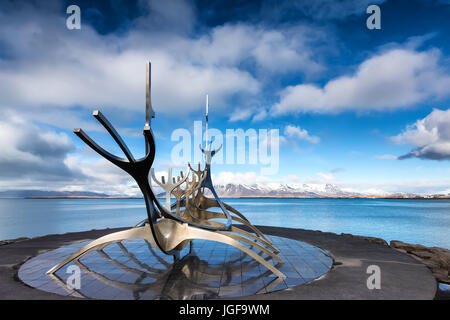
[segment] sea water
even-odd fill
[[[388,241],[399,240],[410,243],[418,243],[429,246],[438,246],[450,249],[450,200],[388,199],[234,199],[222,199],[240,211],[255,225],[265,225],[316,230],[338,233],[348,233],[382,238]],[[32,237],[44,235],[98,229],[133,226],[146,217],[144,199],[0,199],[0,239],[11,239],[21,237]]]

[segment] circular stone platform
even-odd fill
[[[286,279],[280,279],[267,269],[249,256],[234,247],[212,241],[200,240],[193,240],[193,250],[189,253],[189,245],[181,254],[182,258],[174,264],[172,256],[168,256],[150,246],[146,241],[139,239],[126,240],[112,244],[100,251],[91,251],[78,261],[66,265],[53,275],[45,274],[49,269],[89,242],[87,241],[68,245],[39,255],[29,260],[19,268],[18,277],[26,284],[37,289],[66,296],[102,299],[211,299],[237,297],[279,291],[304,284],[320,277],[329,271],[333,264],[333,259],[322,249],[301,241],[275,236],[269,236],[275,247],[280,250],[279,256],[286,262],[281,265],[262,252],[261,255],[286,275]],[[80,289],[69,289],[66,283],[69,277],[73,278],[74,270],[80,274]]]
[[[325,232],[299,229],[263,226],[257,226],[264,234],[288,239],[297,240],[325,250],[332,256],[334,263],[333,268],[323,276],[313,281],[292,287],[287,283],[288,289],[275,291],[265,294],[257,294],[237,297],[233,299],[266,299],[285,300],[312,299],[316,300],[327,299],[383,299],[387,300],[398,299],[433,299],[436,295],[438,285],[431,272],[424,264],[405,254],[389,247],[364,240]],[[93,240],[110,233],[125,230],[125,228],[118,228],[50,235],[28,239],[20,239],[0,246],[0,299],[19,299],[23,300],[44,299],[80,299],[66,293],[57,294],[31,287],[20,280],[18,273],[23,277],[26,269],[19,270],[40,255],[62,247],[66,247],[84,241]],[[374,265],[378,266],[381,272],[381,289],[368,289],[367,282],[369,277],[368,268]],[[43,290],[45,283],[40,285],[34,284]]]

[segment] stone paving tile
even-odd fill
[[[204,285],[203,286],[211,288],[215,288],[219,289],[219,288],[221,284],[221,277],[201,277],[196,283],[200,285],[200,286]]]
[[[118,273],[120,272],[107,272],[103,273],[103,274],[106,278],[110,280],[119,281],[119,280],[123,275],[123,273],[122,272]]]
[[[39,288],[48,283],[52,282],[52,280],[48,278],[40,277],[40,278],[27,281],[26,283],[31,286],[37,288]]]
[[[82,283],[81,287],[79,291],[85,296],[90,298],[94,298],[101,299],[101,296],[104,291],[107,291],[111,288],[103,282],[99,280],[92,278],[88,281],[82,281]]]
[[[224,286],[222,286],[220,287],[218,295],[219,298],[225,298],[238,297],[243,295],[243,289],[241,285],[239,284],[236,285]]]
[[[288,288],[288,287],[284,281],[285,280],[279,279],[273,275],[269,275],[271,276],[263,277],[262,279],[265,285],[266,290],[269,292],[283,290]]]
[[[112,298],[115,300],[134,300],[135,298],[133,294],[133,292],[128,291],[124,290],[120,290],[120,292],[117,292],[119,293]]]
[[[239,284],[242,282],[242,276],[240,273],[236,274],[229,274],[225,272],[224,273],[221,279],[220,286],[226,286],[230,285]]]
[[[299,278],[293,278],[287,277],[284,281],[288,287],[288,288],[296,286],[301,285],[307,282],[307,281],[303,279],[300,281],[299,282]]]
[[[48,282],[45,284],[37,288],[40,290],[41,290],[52,292],[61,295],[65,296],[69,295],[75,291],[73,290],[65,289],[52,281],[53,282]]]
[[[42,277],[42,273],[40,269],[38,268],[30,268],[28,269],[23,271],[21,268],[18,273],[20,279],[21,279],[26,282],[39,279]]]
[[[262,278],[260,278],[253,281],[251,283],[247,283],[241,287],[243,287],[243,294],[244,296],[249,295],[253,295],[258,293],[260,294],[267,293],[266,289],[265,288],[266,286]]]
[[[131,273],[125,273],[120,276],[122,277],[117,278],[117,281],[122,282],[131,283],[135,283],[140,277],[139,275]]]
[[[296,279],[297,278],[301,277],[300,273],[288,262],[287,262],[278,268],[281,272],[287,276],[287,277]]]

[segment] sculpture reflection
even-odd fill
[[[104,284],[106,288],[110,287],[118,289],[134,299],[174,299],[178,300],[193,299],[211,299],[223,297],[224,293],[228,296],[240,296],[242,288],[247,288],[247,294],[254,294],[269,291],[279,283],[280,279],[271,277],[271,271],[262,272],[259,268],[259,263],[254,260],[246,259],[245,255],[241,255],[237,250],[233,250],[223,262],[213,264],[205,258],[201,258],[199,253],[194,249],[174,263],[170,263],[165,260],[159,251],[155,251],[150,243],[146,242],[146,253],[139,249],[139,256],[146,256],[143,260],[134,253],[135,245],[130,249],[123,242],[116,242],[117,247],[113,248],[108,252],[104,249],[96,250],[100,258],[95,258],[91,253],[83,258],[73,261],[83,271],[84,283],[89,283],[86,278],[97,280]],[[65,287],[64,275],[63,271],[52,274],[53,278],[61,287]],[[91,295],[82,287],[76,291],[78,297],[93,298],[97,297]],[[119,275],[118,280],[110,275]],[[111,274],[111,270],[119,271]],[[223,251],[223,247],[217,250]]]

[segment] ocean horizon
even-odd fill
[[[367,199],[363,198],[349,199],[321,198],[226,198],[226,202],[244,214],[252,224],[305,229],[337,233],[348,233],[356,235],[378,237],[388,241],[395,240],[450,249],[449,224],[450,226],[450,199]],[[4,199],[0,200],[0,240],[24,237],[31,237],[108,228],[129,227],[146,218],[145,204],[143,199]]]

